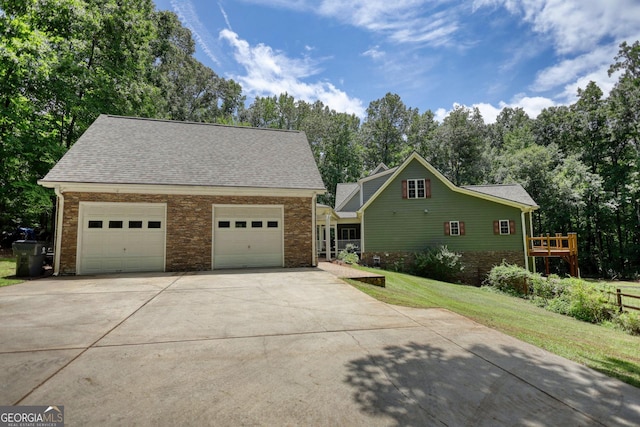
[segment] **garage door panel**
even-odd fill
[[[81,232],[79,236],[78,265],[79,274],[150,271],[163,271],[165,254],[165,219],[166,206],[162,204],[98,203],[83,202],[81,206]]]
[[[222,207],[214,206],[214,222],[213,263],[215,268],[271,267],[283,266],[283,233],[282,224],[283,208],[279,206],[272,207],[258,206],[242,206]]]

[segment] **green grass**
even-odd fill
[[[15,276],[16,263],[15,258],[0,258],[0,287],[11,285],[23,282],[23,280],[17,279],[13,276]]]
[[[640,283],[638,282],[605,280],[585,279],[587,281],[591,283],[603,283],[615,289],[620,289],[623,294],[634,295],[640,297]],[[640,309],[640,299],[631,298],[627,297],[623,297],[623,304],[628,306],[639,307]],[[640,313],[640,310],[635,312]]]
[[[590,324],[537,307],[526,300],[498,293],[487,288],[480,288],[450,284],[399,273],[363,268],[365,270],[386,275],[386,289],[350,280],[352,285],[364,292],[382,301],[392,304],[422,308],[438,307],[447,309],[472,319],[477,322],[512,336],[636,386],[640,388],[640,337],[630,335],[614,328]]]

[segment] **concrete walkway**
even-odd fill
[[[306,425],[391,426],[397,425],[500,426],[524,425],[529,426],[634,426],[640,424],[640,390],[446,311],[395,307],[374,300],[321,269],[276,269],[177,274],[160,274],[42,279],[0,289],[0,405],[64,405],[66,425]]]

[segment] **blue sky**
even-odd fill
[[[174,11],[192,32],[197,43],[197,58],[224,78],[232,78],[241,84],[249,104],[254,96],[271,96],[286,92],[300,100],[312,102],[318,99],[335,110],[354,113],[363,118],[369,102],[382,98],[387,92],[398,93],[407,107],[433,111],[441,121],[456,104],[479,108],[489,124],[504,106],[521,107],[534,118],[545,107],[574,103],[578,87],[584,88],[589,81],[595,81],[607,95],[617,78],[606,73],[622,41],[633,42],[640,39],[640,0],[219,0],[154,0],[158,9]]]

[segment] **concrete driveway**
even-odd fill
[[[320,269],[288,269],[42,279],[0,289],[0,405],[64,405],[66,425],[400,425],[487,426],[512,425],[631,426],[640,424],[640,390],[480,325],[446,310],[398,308],[376,301]]]

